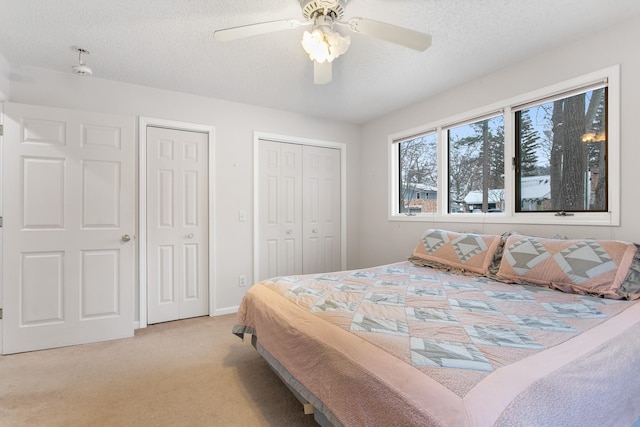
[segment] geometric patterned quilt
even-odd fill
[[[294,304],[366,340],[425,373],[461,397],[493,371],[568,340],[630,307],[634,303],[566,293],[540,286],[516,285],[493,281],[483,277],[464,276],[414,265],[410,261],[367,269],[326,274],[279,277],[261,282],[257,286],[264,286],[278,293]]]

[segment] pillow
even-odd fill
[[[451,267],[458,268],[483,275],[487,273],[492,260],[501,240],[501,235],[484,235],[468,233],[461,233],[432,229],[424,231],[421,239],[413,253],[413,257]]]
[[[616,293],[625,298],[632,300],[639,299],[640,297],[640,245],[635,244],[637,250],[635,254],[631,265],[624,281]]]
[[[510,231],[504,233],[500,236],[501,238],[500,243],[493,256],[493,258],[488,268],[487,277],[493,280],[509,283],[513,283],[513,280],[509,279],[505,279],[498,277],[498,273],[502,259],[504,255],[504,250],[506,242],[509,236],[518,233]]]
[[[614,299],[623,298],[617,292],[625,279],[637,251],[634,244],[619,241],[583,239],[571,240],[548,239],[518,235],[512,235],[507,240],[497,276],[503,279],[511,279],[518,283],[527,283],[545,285],[570,293],[593,294]]]
[[[448,272],[454,274],[474,276],[478,276],[480,274],[466,271],[464,269],[443,264],[439,262],[431,261],[416,256],[412,256],[407,259],[415,265],[421,267],[429,267],[438,270]]]

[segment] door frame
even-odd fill
[[[209,125],[139,116],[139,151],[138,155],[139,183],[139,279],[139,328],[147,328],[147,266],[147,204],[146,200],[147,188],[147,166],[146,162],[147,150],[147,130],[148,126],[203,133],[208,134],[208,231],[208,260],[209,266],[208,270],[209,316],[213,317],[215,313],[215,297],[216,293],[215,270],[215,203],[215,174],[214,170],[215,160],[215,128]]]
[[[4,326],[3,323],[3,309],[4,305],[3,298],[4,287],[3,278],[3,259],[4,261],[3,252],[3,226],[2,222],[3,214],[3,194],[2,194],[4,175],[4,167],[3,169],[4,162],[3,158],[4,152],[4,132],[0,132],[0,355],[4,354],[3,347],[4,338],[3,333]],[[0,126],[4,126],[4,103],[7,99],[7,98],[0,88]]]
[[[281,135],[254,131],[253,162],[253,238],[254,255],[253,258],[254,263],[253,268],[254,274],[253,283],[258,282],[259,278],[260,246],[259,213],[260,202],[259,179],[260,140],[264,140],[274,142],[285,143],[336,149],[340,150],[340,186],[341,196],[340,200],[341,220],[340,235],[341,265],[341,270],[345,270],[347,266],[347,184],[346,174],[347,170],[346,153],[347,145],[343,143],[298,137]]]

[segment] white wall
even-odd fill
[[[2,54],[0,52],[0,125],[3,124],[3,119],[2,115],[3,111],[3,101],[8,100],[10,85],[10,66]],[[0,263],[0,354],[2,351],[2,317],[1,309],[3,308],[2,285],[2,266]],[[2,202],[2,174],[0,174],[0,218],[3,214],[1,200]],[[3,231],[0,227],[0,259],[2,259],[2,247]],[[0,165],[2,161],[2,136],[0,136]]]
[[[9,98],[10,90],[10,65],[0,52],[0,102]]]
[[[257,131],[275,134],[344,143],[347,145],[347,214],[348,240],[347,263],[356,258],[357,224],[359,218],[356,193],[359,187],[360,128],[354,125],[317,119],[298,114],[209,98],[92,78],[28,67],[12,69],[11,102],[166,119],[215,126],[216,237],[216,279],[217,285],[216,310],[225,310],[238,306],[247,288],[238,288],[238,275],[253,277],[252,244],[252,170],[253,131]],[[247,222],[239,222],[238,210],[248,212]]]
[[[638,126],[640,115],[640,60],[637,43],[640,38],[640,19],[635,19],[615,27],[574,42],[511,66],[368,123],[362,128],[362,141],[367,150],[362,150],[360,183],[367,183],[361,190],[360,202],[363,210],[359,231],[357,268],[402,260],[411,253],[424,229],[435,227],[461,231],[500,233],[510,230],[545,237],[561,234],[573,238],[587,237],[628,240],[640,242],[640,222],[637,218],[640,211],[640,193],[637,188],[640,177],[640,144]],[[392,222],[388,220],[388,135],[453,116],[604,68],[621,63],[621,187],[622,210],[620,227],[546,226],[495,224],[476,224]]]

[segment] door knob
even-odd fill
[[[125,242],[129,242],[131,240],[131,236],[127,234],[126,234],[122,236],[122,241]]]
[[[186,235],[186,238],[191,239],[195,238],[194,237],[194,233],[188,233],[190,234]]]
[[[314,228],[313,230],[312,228],[312,233],[317,234],[318,232],[318,230]]]

